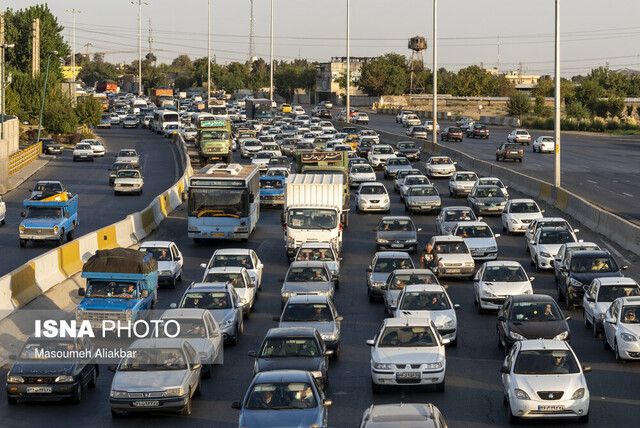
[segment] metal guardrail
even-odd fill
[[[9,176],[17,172],[39,157],[42,152],[42,141],[31,145],[25,149],[21,150],[14,154],[9,157]]]

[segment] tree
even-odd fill
[[[115,65],[110,63],[104,62],[102,54],[94,54],[93,59],[90,61],[85,63],[78,74],[78,78],[88,85],[93,86],[97,81],[106,79],[111,80],[115,80],[118,76],[118,71]]]
[[[566,116],[575,119],[579,121],[584,119],[588,119],[592,116],[590,110],[579,101],[574,101],[566,106],[565,111]]]
[[[298,86],[299,68],[290,63],[281,62],[274,73],[274,80],[275,92],[280,95],[288,101],[292,101],[295,90]]]
[[[489,94],[493,77],[483,69],[476,65],[461,69],[458,73],[453,88],[452,95],[457,96],[484,96]]]
[[[402,95],[406,93],[408,89],[409,79],[408,69],[406,59],[404,56],[392,53],[387,53],[368,62],[362,65],[360,77],[356,81],[358,87],[370,96],[393,95]]]
[[[512,94],[506,104],[506,107],[509,114],[513,116],[518,116],[519,120],[524,115],[528,114],[531,110],[532,106],[528,94],[523,92],[517,91]]]
[[[553,114],[553,107],[545,105],[545,98],[540,95],[536,95],[533,109],[535,114],[540,117],[551,117]]]
[[[85,97],[79,100],[74,110],[77,118],[77,123],[82,124],[95,126],[100,123],[102,111],[102,105],[100,101],[91,96]]]
[[[43,126],[50,132],[58,134],[67,134],[74,133],[77,129],[78,119],[74,110],[71,104],[71,100],[58,89],[53,89],[47,94],[43,116]]]
[[[536,87],[533,91],[533,95],[537,98],[540,97],[544,98],[549,97],[554,97],[554,92],[555,84],[553,80],[549,79],[540,79]],[[562,89],[562,84],[561,87]]]

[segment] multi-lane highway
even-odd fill
[[[382,216],[378,214],[353,214],[351,225],[345,230],[340,288],[335,297],[337,308],[344,318],[341,357],[330,364],[328,396],[334,401],[329,411],[329,427],[356,427],[364,409],[373,403],[412,402],[431,402],[440,409],[450,427],[491,427],[507,425],[499,372],[505,352],[496,346],[495,324],[496,314],[479,315],[473,305],[472,282],[460,280],[444,280],[453,301],[462,305],[457,314],[459,323],[459,345],[447,350],[446,392],[440,393],[431,388],[406,387],[389,390],[380,395],[373,395],[370,386],[369,348],[364,341],[372,338],[384,317],[383,305],[368,303],[365,270],[375,251],[374,235],[371,229]],[[87,390],[82,404],[32,403],[9,406],[2,400],[0,406],[0,426],[67,426],[70,420],[75,426],[162,427],[189,426],[234,427],[238,422],[238,411],[230,408],[231,402],[242,398],[251,380],[253,363],[246,352],[257,349],[268,329],[276,326],[271,317],[279,315],[281,279],[288,268],[278,210],[262,210],[257,230],[248,243],[220,242],[196,245],[186,237],[186,212],[183,204],[148,239],[175,240],[185,257],[184,281],[174,290],[162,289],[159,294],[159,306],[164,309],[178,300],[187,284],[203,277],[199,264],[206,261],[215,249],[227,247],[247,247],[256,250],[264,264],[263,291],[236,347],[225,347],[224,365],[214,368],[213,379],[203,380],[203,395],[194,400],[192,416],[149,414],[112,420],[108,400],[112,373],[102,369],[96,390]],[[640,401],[637,385],[640,381],[640,364],[616,364],[612,352],[604,350],[601,341],[593,338],[590,330],[584,328],[580,309],[567,312],[571,317],[572,345],[583,365],[594,368],[586,375],[591,395],[591,427],[637,426],[637,411]],[[503,236],[498,238],[501,260],[518,260],[535,280],[533,284],[534,292],[555,295],[552,272],[534,273],[526,255],[523,236]],[[421,249],[435,232],[434,215],[413,215],[416,226],[423,228],[418,237]],[[448,198],[447,180],[435,180],[445,206],[465,204],[465,200]],[[405,214],[398,195],[393,192],[391,182],[382,180],[392,193],[392,214]],[[580,239],[598,242],[598,236],[581,226]],[[496,233],[501,233],[499,217],[484,217]],[[545,205],[547,216],[562,216],[561,212]],[[632,266],[627,275],[638,278],[638,266]],[[552,422],[543,426],[573,426],[573,423]],[[424,166],[424,155],[420,167]]]
[[[571,132],[564,132],[561,137],[561,177],[562,187],[628,220],[640,224],[640,169],[637,164],[640,157],[640,137],[634,136]],[[463,142],[442,142],[438,139],[441,144],[458,149],[473,157],[494,163],[551,183],[554,179],[554,154],[533,153],[531,146],[524,146],[525,156],[522,163],[500,162],[495,161],[495,149],[502,143],[506,141],[506,137],[513,128],[504,126],[490,126],[490,139],[463,138]],[[382,131],[405,134],[406,128],[395,122],[395,115],[370,114],[370,127]],[[553,131],[544,131],[530,130],[532,141],[543,135],[553,135]],[[456,123],[449,121],[440,121],[441,130]]]
[[[29,197],[36,182],[40,180],[60,180],[72,194],[79,194],[79,206],[78,211],[79,225],[75,233],[76,237],[116,222],[145,207],[159,194],[174,184],[182,173],[177,148],[167,140],[145,129],[125,129],[115,127],[107,130],[99,130],[98,134],[106,149],[105,157],[95,158],[94,162],[73,162],[70,149],[66,150],[14,190],[3,196],[7,209],[6,224],[0,228],[0,251],[4,254],[0,275],[4,275],[27,261],[53,248],[53,243],[31,243],[25,248],[20,248],[18,240],[18,227],[21,221],[20,212],[24,210],[21,202]],[[115,155],[123,148],[134,148],[141,154],[141,169],[144,176],[144,190],[142,196],[114,196],[113,187],[108,185],[109,170],[115,159]]]

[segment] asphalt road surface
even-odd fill
[[[30,196],[32,190],[38,180],[59,180],[72,194],[78,194],[78,214],[79,224],[75,233],[76,238],[121,220],[129,214],[143,209],[158,195],[174,184],[182,173],[179,163],[179,154],[175,146],[165,139],[143,128],[129,129],[115,127],[111,129],[99,130],[98,134],[106,150],[105,156],[97,158],[92,162],[73,162],[70,149],[67,149],[17,188],[3,196],[7,209],[6,224],[0,228],[0,253],[4,254],[0,272],[0,277],[18,267],[29,260],[54,248],[54,243],[29,243],[26,248],[19,248],[18,228],[21,221],[20,212],[24,211],[22,201]],[[141,156],[141,168],[144,178],[143,194],[139,196],[130,195],[114,196],[113,187],[108,185],[108,170],[114,162],[116,154],[123,148],[134,148]]]
[[[628,220],[640,225],[640,136],[634,136],[569,132],[562,132],[561,137],[561,183],[562,187]],[[533,153],[532,146],[523,146],[525,154],[522,164],[510,161],[501,162],[495,161],[495,149],[506,140],[506,136],[515,128],[504,126],[490,126],[490,139],[463,138],[463,142],[441,142],[438,136],[438,143],[460,150],[473,157],[503,166],[550,183],[554,182],[555,155],[548,153]],[[406,129],[400,124],[395,124],[395,115],[386,115],[370,114],[370,128],[405,135]],[[553,131],[534,131],[530,131],[533,140],[542,135],[553,135]],[[441,130],[456,123],[450,121],[439,121]]]
[[[496,346],[495,313],[479,315],[473,305],[472,282],[464,280],[444,280],[453,301],[462,305],[458,312],[459,347],[447,349],[446,392],[438,393],[433,387],[423,388],[405,387],[387,390],[382,394],[373,396],[370,385],[370,349],[364,341],[373,337],[384,317],[383,304],[369,304],[366,291],[365,270],[375,251],[374,234],[371,230],[383,214],[356,214],[353,207],[350,226],[345,230],[340,288],[334,299],[343,318],[341,359],[330,363],[328,395],[334,402],[329,411],[329,427],[356,427],[365,408],[373,404],[400,402],[431,402],[441,410],[450,427],[491,427],[508,425],[499,372],[505,352]],[[82,403],[78,405],[63,403],[22,403],[9,407],[4,399],[0,401],[0,425],[14,427],[56,426],[175,427],[195,427],[208,426],[222,428],[237,426],[239,412],[230,408],[232,401],[242,399],[251,380],[253,361],[246,352],[256,350],[269,328],[278,326],[271,318],[279,314],[281,279],[287,270],[279,210],[262,210],[258,227],[248,242],[214,242],[197,245],[186,237],[186,212],[183,204],[148,239],[175,240],[185,257],[184,279],[175,290],[160,289],[159,308],[168,308],[172,302],[178,302],[187,284],[202,279],[200,264],[207,261],[216,248],[245,247],[255,249],[264,264],[263,289],[237,346],[225,348],[224,365],[214,368],[213,378],[203,380],[202,396],[194,399],[192,416],[154,414],[134,415],[112,421],[108,400],[112,374],[102,367],[96,390],[87,390]],[[582,364],[594,368],[586,376],[591,395],[590,427],[629,427],[638,425],[640,363],[616,364],[612,351],[604,351],[601,340],[596,340],[583,325],[581,309],[567,312],[571,317],[572,345]],[[535,273],[528,262],[523,236],[499,236],[500,260],[518,260],[535,280],[533,284],[534,292],[556,295],[551,272]],[[421,249],[435,232],[435,215],[413,215],[416,225],[424,230],[418,234]],[[447,180],[435,180],[445,206],[466,204],[463,198],[448,198]],[[392,195],[392,215],[404,215],[404,210],[389,181],[384,181]],[[597,235],[580,226],[579,239],[599,242]],[[496,233],[502,233],[499,217],[484,217]],[[553,421],[532,424],[536,426],[575,426],[574,422]],[[544,206],[546,216],[563,216],[556,209]],[[638,280],[638,266],[632,266],[627,273]]]

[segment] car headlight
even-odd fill
[[[454,325],[454,321],[452,320],[450,320],[446,322],[441,326],[444,328],[452,328]]]
[[[115,390],[111,390],[110,393],[110,397],[113,398],[128,398],[128,393],[125,391]]]
[[[184,395],[184,390],[181,386],[176,388],[171,388],[164,390],[163,396],[167,397],[171,397],[180,396]]]
[[[377,242],[380,243],[388,243],[388,240],[387,239],[377,238]]]
[[[424,365],[426,369],[438,369],[442,368],[442,362],[436,362],[434,363],[425,363]]]
[[[220,328],[225,328],[230,326],[233,322],[234,321],[233,318],[232,318],[225,321],[224,321],[220,324]]]
[[[622,339],[623,340],[627,342],[633,342],[637,341],[637,339],[634,335],[627,333],[621,333],[621,335],[620,335]]]
[[[604,313],[601,313],[597,314],[597,319],[600,320],[604,320],[605,316],[605,314]]]
[[[322,377],[322,372],[320,371],[311,371],[312,376],[317,379]]]
[[[131,309],[127,309],[125,312],[126,319],[129,320],[133,320],[133,310]]]
[[[19,230],[19,231],[21,234],[24,233],[25,227],[24,225],[20,225]]]
[[[470,267],[474,266],[474,262],[465,262],[464,265],[466,267]]]
[[[284,291],[281,293],[282,297],[288,298],[294,295],[295,293],[287,291]]]
[[[515,388],[514,393],[517,399],[524,400],[530,400],[530,398],[528,394],[524,391],[520,389],[516,389]]]
[[[541,252],[540,255],[541,257],[550,258],[552,257],[550,253],[546,252]]]
[[[57,383],[70,383],[75,381],[74,377],[69,375],[59,375],[61,376],[57,376],[54,382]]]
[[[397,300],[393,299],[392,299],[390,303],[391,306],[396,306],[397,304]]]
[[[387,198],[386,198],[382,200],[383,205],[384,204],[389,203],[389,199]]]
[[[7,383],[24,383],[24,378],[21,376],[12,375],[8,375],[7,378]]]
[[[442,205],[441,204],[441,202],[439,199],[438,201],[434,201],[433,204],[433,205],[438,206]]]
[[[372,285],[374,287],[380,288],[385,286],[385,283],[383,282],[373,282]]]
[[[512,339],[519,340],[525,340],[525,337],[522,335],[512,331],[511,332],[510,330],[509,335]]]
[[[516,219],[514,218],[513,218],[509,221],[513,224],[516,224],[520,222]]]
[[[243,303],[247,303],[247,299],[243,297],[239,299],[241,300],[240,301]]]
[[[493,293],[487,290],[482,290],[482,296],[487,297],[494,297],[497,296]]]
[[[564,340],[568,337],[569,333],[568,331],[565,331],[557,335],[552,339],[554,340]]]
[[[386,363],[374,363],[374,368],[378,369],[387,370],[392,370],[393,368],[392,364]]]
[[[325,333],[327,334],[322,334],[321,336],[324,341],[332,341],[337,339],[337,334],[333,333]]]
[[[573,400],[581,399],[584,397],[585,393],[585,388],[578,388],[574,393],[571,398]]]
[[[577,288],[581,288],[585,285],[579,281],[573,278],[571,278],[570,281],[570,285]]]
[[[486,249],[487,250],[485,251],[492,252],[498,251],[498,247],[496,246],[491,246]]]
[[[452,228],[453,227],[445,226],[444,228],[447,233],[451,232]]]

